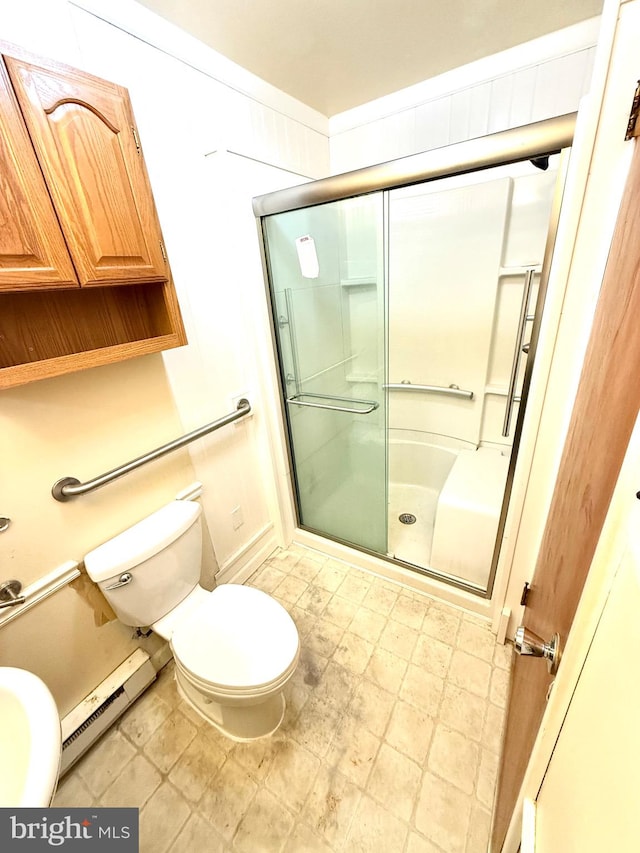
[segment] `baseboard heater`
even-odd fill
[[[61,720],[63,745],[61,761],[60,776],[67,772],[89,748],[115,721],[156,678],[156,671],[147,653],[139,648],[115,670],[88,696]]]

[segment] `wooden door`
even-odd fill
[[[116,85],[63,65],[40,66],[8,56],[5,61],[81,283],[87,285],[166,281],[168,273],[159,225],[127,91]]]
[[[640,335],[637,328],[640,311],[640,154],[636,142],[628,143],[636,145],[605,272],[566,441],[524,617],[524,625],[547,641],[557,631],[565,643],[568,635],[640,405]],[[495,853],[501,849],[543,713],[550,679],[544,660],[527,657],[516,657],[512,680],[491,847]]]
[[[41,172],[5,68],[0,59],[0,290],[22,290],[45,287],[78,287],[78,281]]]

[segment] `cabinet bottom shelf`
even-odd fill
[[[81,289],[0,294],[0,388],[6,388],[49,377],[180,346],[187,343],[173,288],[168,282]]]
[[[164,336],[117,345],[23,364],[0,368],[0,390],[16,387],[34,381],[57,376],[85,369],[114,363],[138,356],[154,353],[184,345],[186,341],[175,333]]]

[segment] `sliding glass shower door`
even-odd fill
[[[265,217],[263,223],[274,320],[298,504],[300,525],[339,540],[384,554],[387,550],[387,473],[385,379],[385,320],[383,226],[383,198],[381,192],[358,198],[349,199]]]
[[[559,158],[554,154],[543,171],[530,162],[510,164],[264,217],[265,239],[300,522],[303,527],[371,551],[480,594],[489,592],[508,495],[516,423],[526,402],[525,373],[534,356],[530,350]]]
[[[569,116],[468,143],[334,177],[254,199],[254,212],[261,217],[300,526],[369,551],[397,564],[484,597],[491,596],[505,527],[536,349],[566,165],[562,150],[570,143],[574,128]]]
[[[526,404],[524,382],[532,337],[559,158],[552,155],[543,169],[528,161],[389,190],[388,223],[389,501],[388,552],[396,559],[483,594],[489,589],[507,488],[518,410]]]

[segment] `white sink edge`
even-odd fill
[[[54,794],[59,772],[62,743],[60,719],[56,703],[48,688],[40,678],[30,671],[13,667],[0,667],[0,693],[6,691],[19,701],[26,718],[31,740],[31,759],[27,768],[23,791],[16,798],[16,802],[0,803],[2,807],[48,807]]]

